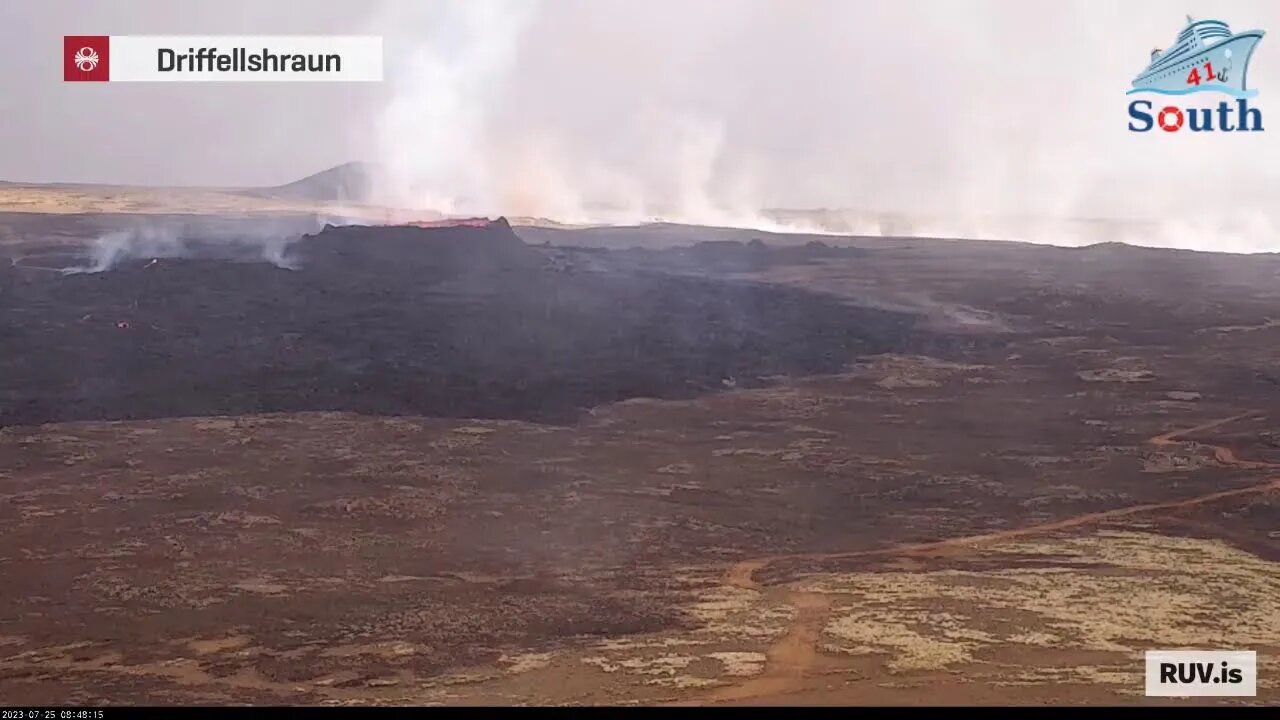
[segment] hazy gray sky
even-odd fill
[[[353,158],[380,161],[392,170],[388,190],[414,202],[566,215],[594,200],[676,210],[689,217],[767,206],[891,208],[931,213],[1174,216],[1211,225],[1227,217],[1274,226],[1280,150],[1280,37],[1264,37],[1249,73],[1269,130],[1251,134],[1130,134],[1126,129],[1129,80],[1146,65],[1151,47],[1169,45],[1188,14],[1226,19],[1236,29],[1280,30],[1280,4],[1270,0],[1076,0],[458,0],[262,2],[258,0],[92,2],[0,0],[0,180],[214,185],[278,184]],[[377,86],[326,84],[66,84],[60,80],[62,34],[225,34],[377,33],[386,37],[387,81]]]

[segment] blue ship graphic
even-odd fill
[[[1187,15],[1187,25],[1178,35],[1174,45],[1168,50],[1152,50],[1150,64],[1132,82],[1133,87],[1127,94],[1150,92],[1168,95],[1183,95],[1198,92],[1220,92],[1240,98],[1256,96],[1257,91],[1248,89],[1246,84],[1248,67],[1255,47],[1265,34],[1263,30],[1250,30],[1233,34],[1226,22],[1215,20],[1194,20]],[[1201,82],[1187,81],[1194,71]]]

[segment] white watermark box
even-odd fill
[[[1257,666],[1257,653],[1251,651],[1155,650],[1145,652],[1145,695],[1150,696],[1177,697],[1207,697],[1256,696]]]

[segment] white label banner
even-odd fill
[[[110,81],[153,82],[380,82],[383,78],[383,55],[382,38],[377,36],[110,36]]]
[[[1256,696],[1257,658],[1255,651],[1173,651],[1164,650],[1145,652],[1145,695],[1150,696],[1181,697]]]

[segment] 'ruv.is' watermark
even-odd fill
[[[1150,696],[1185,697],[1256,696],[1256,651],[1182,651],[1162,650],[1145,652],[1145,695]]]

